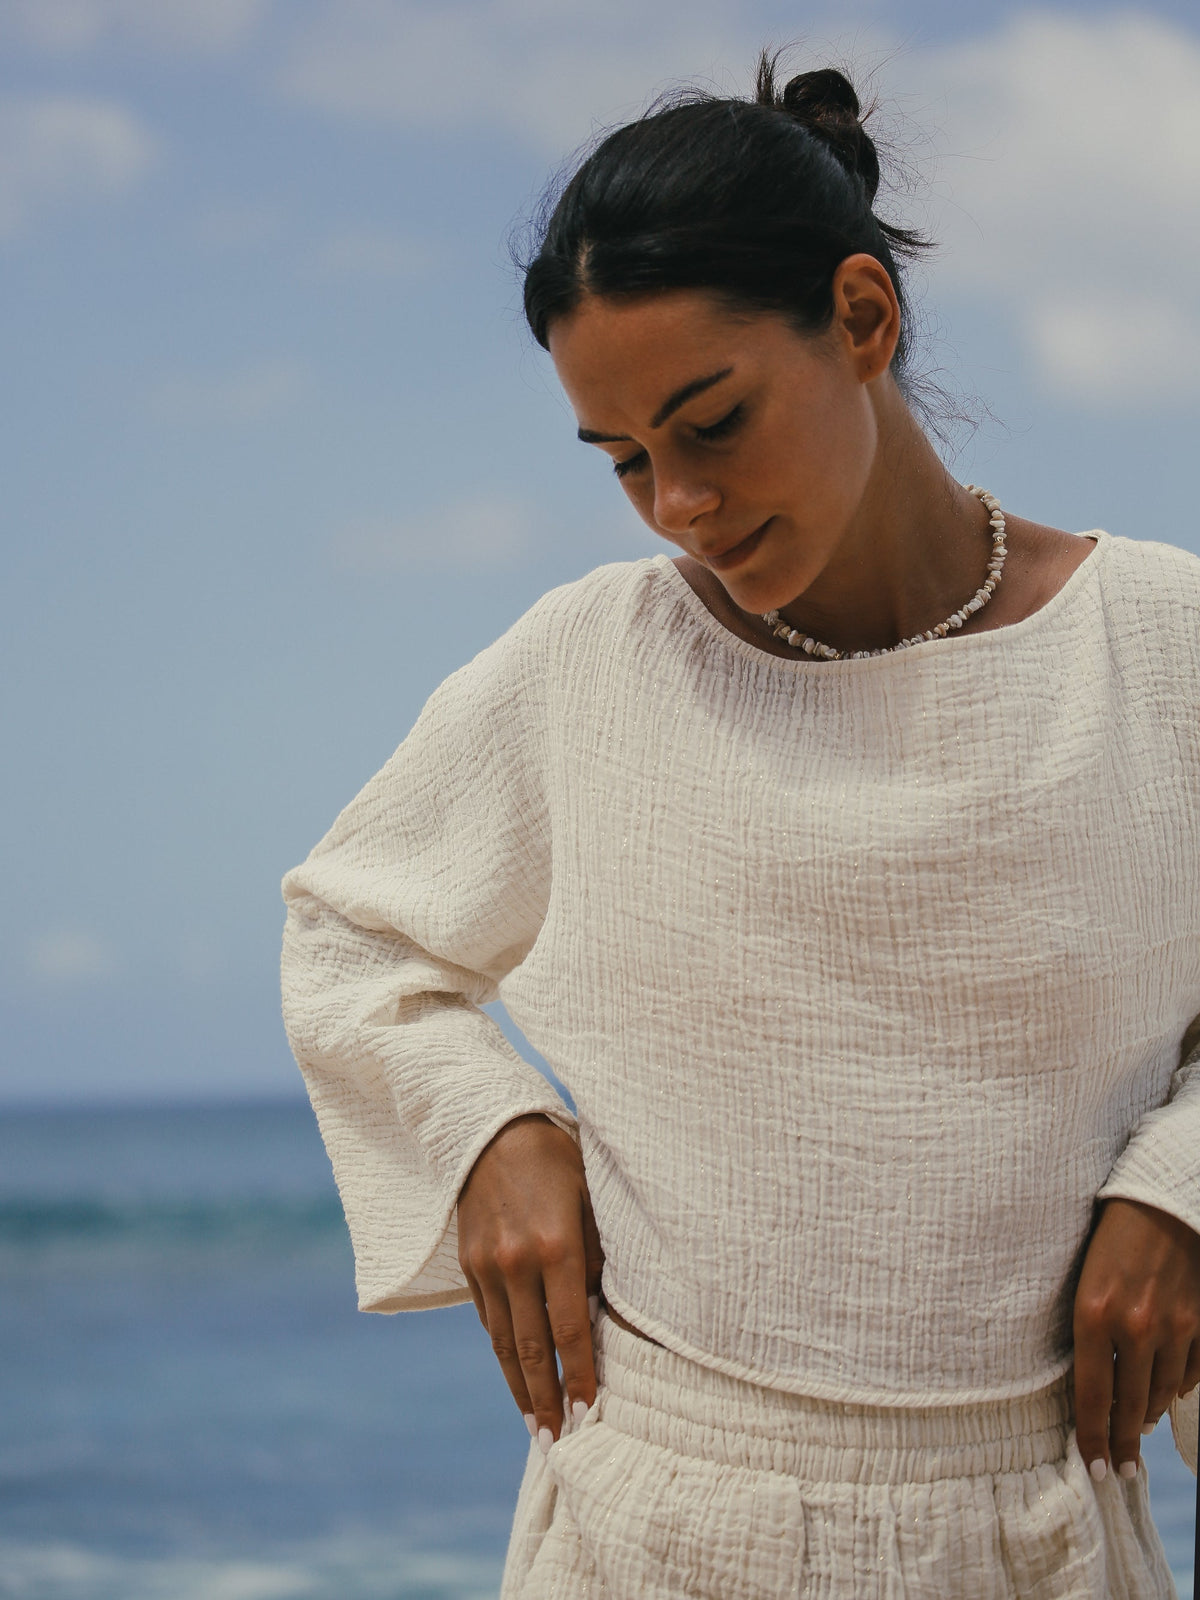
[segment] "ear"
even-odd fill
[[[885,374],[889,368],[900,336],[901,320],[899,303],[890,275],[877,259],[865,253],[855,253],[840,262],[833,277],[834,326],[860,382],[869,382]]]

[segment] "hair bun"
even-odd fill
[[[789,80],[776,104],[800,122],[816,137],[823,141],[846,170],[858,176],[864,183],[869,201],[873,202],[880,180],[880,169],[874,143],[861,125],[859,99],[849,80],[838,70],[825,68],[802,73]]]

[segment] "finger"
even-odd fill
[[[563,1398],[551,1328],[544,1297],[544,1290],[539,1278],[537,1286],[525,1285],[515,1294],[510,1291],[513,1344],[535,1420],[537,1439],[544,1453],[559,1435],[563,1418]]]
[[[1185,1377],[1187,1350],[1165,1346],[1156,1351],[1151,1375],[1146,1419],[1141,1428],[1143,1436],[1152,1432],[1171,1402],[1179,1392]]]
[[[510,1391],[532,1437],[536,1438],[537,1431],[532,1404],[517,1351],[512,1319],[507,1297],[502,1284],[483,1293],[484,1309],[480,1316],[489,1333],[492,1348]]]
[[[1094,1480],[1101,1481],[1107,1473],[1109,1420],[1113,1399],[1114,1367],[1114,1349],[1108,1337],[1081,1327],[1077,1316],[1075,1335],[1075,1384],[1076,1432],[1078,1448]]]
[[[460,1260],[465,1279],[482,1326],[487,1330],[488,1326],[485,1303],[481,1288],[474,1276]]]
[[[572,1416],[576,1422],[595,1400],[596,1386],[592,1348],[592,1328],[589,1310],[584,1260],[580,1255],[547,1269],[545,1274],[546,1308],[552,1335],[561,1365],[563,1387]]]
[[[1136,1476],[1140,1451],[1140,1429],[1147,1417],[1155,1352],[1145,1341],[1122,1341],[1118,1347],[1115,1369],[1114,1401],[1110,1419],[1110,1457],[1121,1477],[1130,1478]]]
[[[1200,1383],[1200,1338],[1192,1342],[1188,1359],[1178,1392],[1181,1397],[1187,1394]]]

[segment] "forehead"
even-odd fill
[[[589,295],[571,314],[555,320],[549,331],[550,351],[556,371],[582,422],[588,421],[584,413],[607,407],[656,409],[666,394],[706,372],[725,367],[757,366],[781,354],[780,343],[789,331],[782,318],[771,313],[736,312],[705,291],[679,290],[634,299],[612,300]]]

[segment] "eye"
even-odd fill
[[[707,428],[695,428],[696,437],[705,441],[713,441],[724,437],[733,432],[742,420],[743,412],[743,406],[739,402],[726,416]]]
[[[721,419],[709,427],[698,427],[693,430],[697,439],[703,442],[711,442],[719,440],[733,433],[743,420],[743,404],[739,403]],[[647,454],[643,451],[623,461],[613,461],[613,469],[618,478],[622,479],[633,473],[640,472],[646,464]]]

